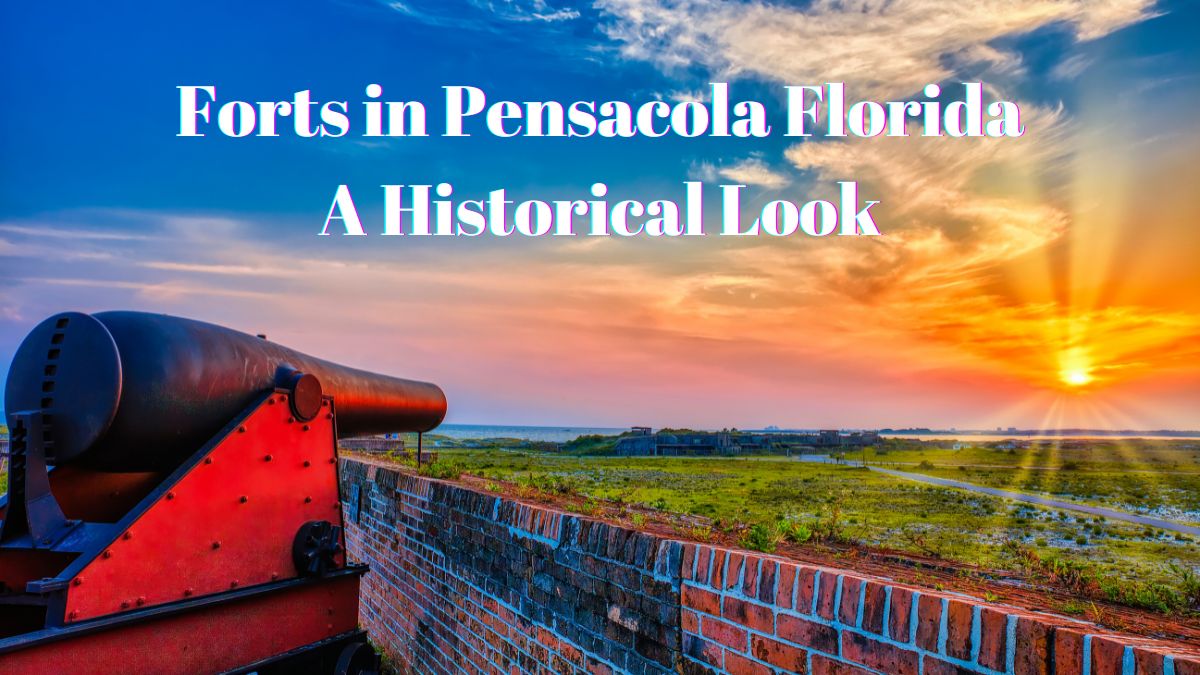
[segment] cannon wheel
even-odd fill
[[[334,675],[380,675],[380,655],[367,643],[358,642],[346,645],[340,655],[334,670]]]
[[[222,675],[380,675],[382,671],[380,657],[366,638],[365,632],[358,630],[331,639],[303,647],[270,660],[228,672]]]

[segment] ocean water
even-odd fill
[[[534,441],[560,443],[572,440],[582,435],[616,435],[628,430],[627,428],[524,426],[474,425],[466,424],[444,424],[429,433],[462,439],[507,438]]]
[[[534,441],[560,443],[572,440],[582,435],[618,435],[629,428],[545,426],[448,424],[444,424],[430,433],[461,439],[509,438]],[[1092,438],[1113,440],[1123,438],[1195,440],[1195,435],[1185,434],[1170,436],[1157,435],[1152,432],[1143,433],[1133,432],[1107,432],[1073,435],[1048,435],[1042,436],[991,434],[978,432],[903,434],[886,433],[885,437],[927,440],[960,440],[966,442],[985,442],[1015,439],[1022,440],[1054,440]],[[757,433],[778,433],[783,430],[748,430]],[[798,430],[812,434],[813,430]]]

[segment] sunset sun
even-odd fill
[[[1063,383],[1071,387],[1081,387],[1092,382],[1094,378],[1084,369],[1070,369],[1060,372],[1060,378]]]

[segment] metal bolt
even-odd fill
[[[128,540],[132,538],[132,533],[129,531],[127,531],[123,533],[122,537],[124,540]]]
[[[239,583],[237,579],[230,581],[230,588],[234,588],[238,587]]]
[[[212,549],[217,550],[215,549],[219,549],[221,545],[220,541],[213,541],[212,544]]]
[[[273,572],[270,576],[271,580],[274,581],[278,579],[280,575],[276,572]]]
[[[175,493],[173,492],[169,492],[165,495],[167,500],[171,500],[175,499]]]
[[[192,593],[194,592],[192,588],[188,588],[184,590],[183,594],[185,597],[189,597],[194,594]]]
[[[81,577],[75,577],[72,582],[74,586],[78,586],[82,584],[83,582],[83,578]]]
[[[328,407],[329,403],[327,400],[322,400],[321,404],[323,408],[324,407]]]
[[[73,610],[69,613],[68,618],[69,620],[73,620],[77,618],[78,616],[78,611]]]
[[[244,426],[239,426],[238,431],[240,433],[245,433],[246,431],[246,427]]]
[[[105,550],[102,555],[103,557],[107,559],[112,557],[112,551],[110,550]]]
[[[276,402],[274,398],[272,397],[267,400],[267,404],[270,405],[274,405]]]
[[[312,501],[312,497],[310,496],[306,496],[304,502],[307,503],[311,503]]]
[[[248,502],[248,496],[244,495],[240,497],[240,502],[244,504]]]
[[[325,417],[327,419],[333,419],[333,414],[331,413],[327,413]]]
[[[136,601],[137,606],[143,606],[146,602],[146,598],[143,596],[139,596]]]
[[[213,458],[211,457],[206,457],[204,461],[205,464],[212,464],[213,462]]]
[[[271,454],[267,454],[264,458],[264,461],[269,462],[273,460],[273,456]]]
[[[127,600],[123,600],[121,603],[121,608],[123,609],[127,609],[129,608],[131,603]]]
[[[303,463],[303,466],[306,467],[306,468],[311,466],[311,462],[307,460],[306,459]]]
[[[309,431],[311,427],[307,424],[303,425],[303,431]]]
[[[296,421],[294,417],[289,416],[286,422],[290,424],[295,422]]]

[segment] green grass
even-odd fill
[[[657,510],[707,517],[718,530],[739,532],[743,547],[771,551],[782,541],[846,541],[928,555],[1000,569],[1022,570],[1034,577],[1094,597],[1173,613],[1200,609],[1194,571],[1200,568],[1200,549],[1192,538],[1146,529],[1141,526],[1027,505],[953,489],[925,485],[852,466],[801,462],[781,457],[731,458],[639,458],[589,457],[495,449],[456,450],[439,448],[441,461],[453,460],[462,471],[489,479],[515,482],[540,491],[643,505]],[[868,452],[868,462],[914,462],[900,469],[952,475],[964,480],[961,470],[941,468],[952,456],[1009,468],[991,470],[992,481],[1035,458],[990,450],[924,452],[898,444],[882,453]],[[1146,501],[1171,499],[1179,479],[1153,474],[1139,485],[1148,490]],[[1106,455],[1085,459],[1082,471],[1111,471],[1117,457]],[[1152,466],[1159,460],[1131,461],[1131,465]],[[918,469],[921,461],[929,462],[934,469]]]
[[[1127,441],[1105,440],[1089,443],[1087,448],[1052,446],[1009,451],[977,446],[957,451],[915,448],[908,444],[869,457],[868,461],[903,463],[898,469],[969,482],[986,486],[1053,496],[1061,499],[1146,514],[1187,523],[1200,523],[1200,441]]]

